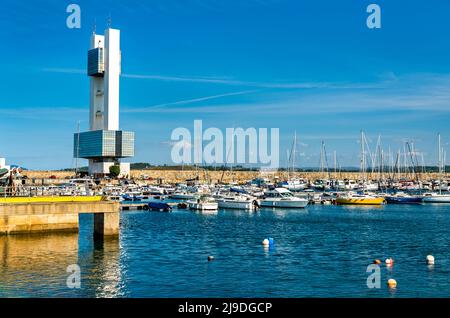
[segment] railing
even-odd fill
[[[20,185],[15,187],[5,186],[0,186],[0,197],[26,197],[49,196],[82,196],[99,195],[103,195],[99,191],[95,191],[90,189],[87,192],[85,188],[60,188],[56,187],[36,186],[26,186]]]

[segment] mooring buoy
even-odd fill
[[[394,279],[389,279],[387,282],[388,287],[391,288],[396,288],[397,284],[396,280]]]

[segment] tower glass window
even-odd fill
[[[105,69],[104,64],[104,57],[103,48],[96,48],[88,51],[88,75],[91,76],[97,76],[95,77],[103,76],[104,74]]]

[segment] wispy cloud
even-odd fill
[[[177,82],[198,83],[211,84],[259,88],[286,89],[312,89],[316,88],[343,89],[368,89],[385,87],[387,82],[393,80],[391,79],[374,83],[357,83],[335,82],[287,82],[283,81],[277,82],[260,82],[239,80],[227,77],[195,76],[177,76],[150,74],[132,74],[124,73],[121,77],[130,79],[151,80],[169,82]],[[70,68],[43,68],[42,71],[54,73],[75,74],[86,74],[86,70]]]
[[[137,112],[141,113],[159,111],[163,108],[170,106],[184,105],[194,103],[216,99],[233,96],[249,94],[257,91],[255,90],[251,90],[247,91],[243,91],[227,93],[207,96],[191,99],[181,100],[179,101],[160,104],[147,107],[133,108],[128,108],[124,109],[124,112],[132,113]]]
[[[434,74],[416,74],[397,78],[394,82],[387,83],[383,89],[374,90],[370,89],[341,90],[330,90],[324,89],[310,92],[296,91],[268,93],[263,91],[248,102],[242,102],[215,104],[202,103],[201,100],[191,100],[199,103],[194,105],[179,107],[171,107],[156,109],[144,108],[146,112],[156,111],[160,112],[197,113],[226,113],[243,112],[252,113],[256,116],[273,114],[290,116],[304,114],[334,114],[345,113],[354,114],[377,111],[384,112],[388,111],[393,112],[410,110],[419,111],[426,111],[430,114],[449,111],[450,101],[450,75]],[[189,100],[185,102],[172,103],[173,106],[181,106],[181,104],[190,104]],[[137,112],[144,109],[133,109]],[[209,98],[202,100],[207,102]],[[388,121],[389,116],[385,116]]]
[[[242,90],[164,103],[146,107],[135,107],[129,105],[122,108],[123,112],[130,113],[215,113],[219,114],[241,112],[252,113],[256,116],[279,115],[289,116],[307,114],[337,114],[341,113],[358,114],[376,111],[384,112],[389,111],[395,112],[408,110],[425,112],[429,115],[448,112],[450,104],[450,74],[414,74],[399,76],[390,72],[387,80],[367,85],[349,84],[348,86],[322,83],[319,90],[309,91],[302,90],[298,91],[268,91],[259,88],[254,90]],[[249,83],[224,78],[198,77],[169,77],[153,75],[127,75],[139,78],[150,78],[174,81],[199,81],[219,83]],[[226,103],[208,103],[213,100],[252,93],[252,98],[245,102],[236,100]],[[78,74],[84,74],[85,70],[61,68],[49,68],[45,71]],[[282,87],[301,87],[292,83]],[[335,90],[334,87],[345,87],[349,90]],[[2,113],[14,114],[9,110],[3,109]],[[56,116],[55,109],[51,109],[52,114]],[[44,112],[50,112],[50,109],[43,109]],[[370,89],[376,86],[380,89]],[[305,83],[303,87],[308,87]],[[389,120],[387,116],[384,120]],[[265,85],[261,83],[257,85]]]
[[[185,76],[172,76],[156,75],[134,74],[124,74],[121,76],[125,78],[138,79],[157,80],[171,82],[187,82],[198,83],[217,84],[233,86],[243,86],[259,88],[297,89],[329,88],[341,89],[358,88],[362,89],[365,88],[380,88],[385,82],[375,83],[347,83],[343,82],[339,83],[327,82],[265,82],[245,81],[233,79],[207,77]]]

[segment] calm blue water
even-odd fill
[[[94,243],[92,236],[92,216],[81,216],[81,234],[0,237],[0,297],[54,296],[63,297],[448,297],[450,293],[450,205],[359,207],[326,206],[316,205],[303,210],[281,210],[263,209],[257,213],[231,210],[205,214],[176,209],[171,213],[145,212],[123,212],[121,218],[121,236],[119,240],[108,240],[102,243]],[[368,274],[365,269],[376,258],[381,259],[381,289],[369,289],[366,285]],[[81,271],[81,289],[68,289],[66,267],[71,264],[79,264]],[[274,237],[274,248],[265,249],[260,242],[267,237]],[[394,292],[385,287],[388,278],[396,278],[398,286]],[[433,268],[425,265],[425,256],[432,253],[437,260]],[[386,257],[394,257],[395,263],[392,269],[387,269],[383,262]],[[213,262],[207,262],[208,255],[216,256]]]

